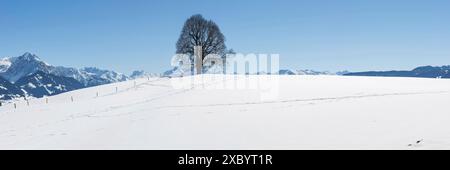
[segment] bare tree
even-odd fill
[[[180,36],[177,42],[176,47],[176,54],[187,54],[190,56],[194,56],[194,46],[202,46],[202,60],[209,54],[217,54],[221,56],[225,56],[226,48],[224,35],[221,32],[217,24],[210,20],[209,21],[205,19],[199,14],[190,17],[185,23]]]

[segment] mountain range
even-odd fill
[[[329,75],[352,76],[368,76],[391,77],[408,77],[431,78],[450,78],[450,65],[446,66],[421,66],[409,71],[378,71],[356,72],[342,71],[338,72],[318,71],[307,69],[302,70],[302,69],[295,70],[291,69],[283,69],[279,70],[279,75]],[[163,76],[172,77],[177,77],[183,73],[180,68],[175,68],[164,72]],[[190,71],[188,70],[184,72],[184,75],[190,75]],[[256,74],[267,74],[263,72],[260,72]]]
[[[390,77],[411,77],[432,78],[450,78],[450,66],[443,66],[439,67],[429,66],[421,66],[423,67],[418,67],[410,71],[377,71],[361,72],[357,72],[342,74],[345,76],[371,76]]]
[[[0,60],[0,76],[8,80],[13,83],[23,77],[34,73],[40,71],[58,76],[74,78],[88,87],[120,81],[124,81],[130,78],[125,75],[111,71],[107,70],[103,70],[96,68],[92,67],[88,67],[79,69],[74,68],[57,66],[53,66],[43,61],[37,56],[34,54],[29,53],[25,53],[24,55],[17,57],[4,58]]]
[[[51,65],[41,60],[36,54],[26,53],[18,57],[12,57],[0,59],[0,100],[8,100],[16,97],[25,96],[41,97],[59,94],[65,92],[82,88],[117,82],[129,80],[131,78],[123,74],[108,70],[104,70],[93,67],[87,67],[79,69],[75,68],[56,66]]]
[[[335,74],[340,75],[340,74],[326,71],[322,72],[320,71],[308,70],[310,69],[300,70],[282,69],[277,73],[280,75],[337,75]],[[190,75],[192,71],[188,70],[183,70],[177,67],[176,67],[163,73],[163,76],[170,77],[178,77],[182,75]],[[210,71],[206,73],[217,74],[223,74],[223,71],[221,70],[218,71],[214,70],[215,71]],[[265,72],[258,72],[252,74],[258,74],[262,75],[263,74],[268,74]]]
[[[336,73],[329,72],[327,71],[323,71],[325,72],[311,70],[307,69],[303,70],[295,70],[287,69],[283,69],[279,71],[280,76],[281,75],[336,75]]]

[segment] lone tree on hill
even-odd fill
[[[224,35],[221,32],[217,24],[213,21],[204,19],[200,14],[191,16],[189,19],[187,19],[184,25],[179,38],[176,45],[176,54],[187,54],[190,56],[194,55],[194,46],[202,46],[202,60],[209,54],[217,54],[221,56],[225,56],[226,48]],[[194,59],[191,56],[191,60]]]

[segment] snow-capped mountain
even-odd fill
[[[40,70],[41,71],[48,72],[51,68],[53,66],[51,66],[46,63],[42,61],[41,61],[39,57],[33,54],[29,53],[25,53],[24,55],[18,57],[4,58],[0,64],[0,76],[14,83],[15,82],[21,78],[36,72]]]
[[[105,70],[93,67],[86,67],[78,70],[82,74],[80,75],[74,75],[74,78],[81,82],[86,86],[93,86],[112,83],[115,82],[119,82],[129,80],[129,77],[123,74],[108,70]],[[71,77],[66,74],[64,74],[60,76],[62,76]],[[77,79],[76,77],[82,77],[81,79]]]
[[[185,68],[175,67],[170,70],[164,72],[163,75],[165,77],[178,77],[192,75],[193,73],[190,68]]]
[[[149,74],[142,70],[135,70],[137,71],[133,71],[131,75],[129,77],[133,79],[145,77],[145,76],[149,75]]]
[[[15,98],[20,97],[24,95],[24,92],[19,88],[15,85],[11,83],[7,80],[0,77],[0,100],[9,100]]]
[[[24,55],[17,57],[4,58],[0,60],[0,76],[13,83],[23,77],[36,73],[37,71],[41,71],[45,73],[49,73],[57,76],[68,77],[73,78],[82,83],[86,87],[99,85],[122,81],[128,80],[129,79],[126,75],[112,71],[99,69],[92,67],[88,67],[80,69],[57,66],[53,66],[41,60],[37,55],[29,53],[25,53]]]
[[[106,84],[128,80],[130,78],[123,74],[108,70],[104,70],[93,67],[88,67],[79,69],[67,67],[55,66],[49,64],[40,59],[36,54],[26,53],[18,57],[12,57],[0,59],[0,100],[8,100],[19,97],[28,96],[41,97],[54,95],[65,92],[82,88]]]
[[[27,96],[31,96],[39,98],[39,97],[55,95],[57,94],[83,88],[85,86],[73,78],[52,75],[52,74],[45,73],[41,71],[37,71],[36,73],[26,76],[18,80],[15,85],[20,88],[25,92]]]
[[[155,73],[149,73],[142,70],[135,70],[137,71],[133,71],[129,76],[130,79],[135,79],[144,78],[148,78],[146,79],[153,77],[161,77],[161,74]]]
[[[279,71],[279,74],[282,75],[336,75],[336,73],[332,73],[327,71],[322,72],[320,71],[316,71],[307,69],[303,70],[295,70],[287,69],[283,69]]]
[[[283,69],[279,71],[279,75],[295,75],[297,74],[293,71],[288,69]]]
[[[147,79],[151,77],[160,77],[163,75],[161,74],[153,73],[149,73],[142,70],[135,70],[137,71],[133,71],[129,76],[130,79],[136,79],[143,78],[147,78]]]
[[[317,71],[306,69],[304,70],[296,70],[296,74],[299,75],[334,75],[336,74],[328,71]]]

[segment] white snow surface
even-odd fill
[[[78,90],[50,97],[41,99],[29,99],[29,107],[25,101],[16,101],[17,110],[11,102],[0,107],[0,149],[270,149],[450,149],[450,112],[449,108],[450,94],[450,80],[443,79],[327,76],[279,76],[279,98],[272,101],[261,101],[260,94],[257,90],[227,90],[198,88],[215,85],[235,79],[234,75],[227,75],[216,81],[198,83],[191,89],[173,89],[170,78],[146,78]],[[237,76],[236,79],[247,80],[259,78],[263,75]]]

